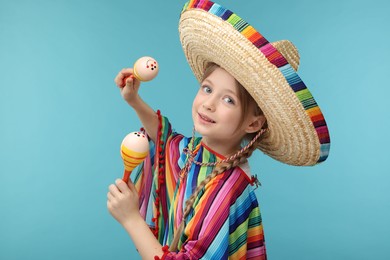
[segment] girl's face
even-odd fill
[[[216,144],[227,144],[235,146],[234,148],[238,147],[244,135],[248,132],[246,119],[241,125],[242,111],[239,96],[238,87],[234,78],[227,72],[223,69],[218,67],[203,81],[193,103],[192,110],[192,114],[195,130],[203,136],[203,141],[206,145],[213,146]]]

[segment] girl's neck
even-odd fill
[[[211,140],[207,138],[203,137],[202,139],[202,143],[206,145],[209,148],[216,153],[225,157],[227,157],[235,153],[240,150],[240,143],[235,143],[227,141],[223,142],[222,142],[219,140]]]

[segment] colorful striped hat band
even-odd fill
[[[293,165],[314,165],[323,161],[328,157],[330,142],[329,132],[322,112],[308,89],[296,72],[299,62],[298,52],[291,42],[285,41],[270,43],[257,31],[250,25],[231,11],[215,3],[205,0],[197,0],[186,3],[180,16],[179,29],[181,43],[188,62],[199,82],[208,64],[216,63],[232,75],[236,80],[242,84],[255,100],[266,116],[269,129],[265,134],[258,148],[266,154],[279,161]]]

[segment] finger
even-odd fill
[[[132,74],[133,74],[133,68],[125,68],[123,69],[122,69],[120,73],[126,76],[127,75],[128,76]]]
[[[130,192],[128,191],[130,191],[128,187],[124,181],[120,179],[117,179],[115,183],[116,183],[117,187],[121,193],[126,194]]]
[[[111,193],[111,194],[114,198],[120,196],[121,192],[119,190],[116,185],[112,184],[109,187],[109,193]]]
[[[127,84],[132,88],[132,90],[136,91],[140,88],[141,82],[141,81],[137,79],[133,74],[132,76],[131,76],[127,79],[126,80],[131,84]]]
[[[110,202],[114,200],[115,199],[113,195],[112,196],[111,192],[108,192],[107,195],[107,200]]]
[[[129,76],[125,78],[124,77],[124,82],[125,86],[132,87],[133,87],[134,79],[133,75]]]
[[[122,72],[123,70],[122,71],[118,73],[114,79],[115,84],[120,87],[122,86],[120,86],[123,80],[124,75],[123,74]]]
[[[115,78],[114,81],[116,85],[120,87],[124,87],[124,79],[132,75],[133,75],[133,69],[131,68],[125,68],[121,70]]]

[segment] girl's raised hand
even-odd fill
[[[123,225],[127,222],[131,222],[140,217],[139,206],[139,198],[138,193],[133,183],[132,183],[130,179],[127,185],[122,179],[117,179],[115,183],[109,186],[109,191],[107,195],[107,207],[110,213],[119,223]]]
[[[115,84],[119,87],[121,94],[125,101],[131,105],[133,104],[138,97],[138,92],[140,85],[140,81],[133,76],[133,69],[131,68],[125,68],[120,71],[117,75],[114,80]]]

